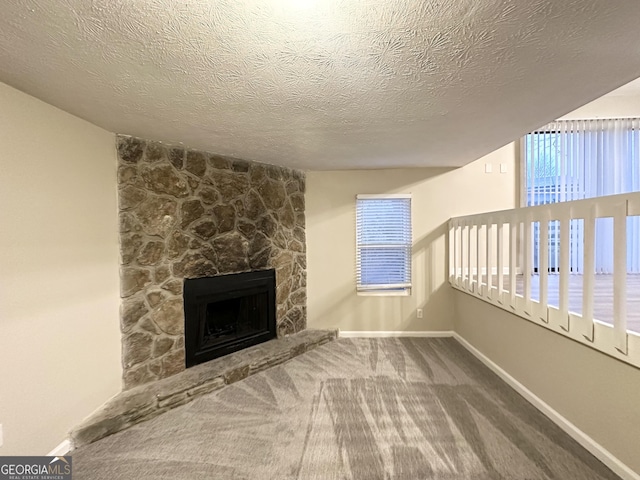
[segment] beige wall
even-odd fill
[[[309,172],[307,176],[307,193],[306,198],[308,265],[308,327],[313,328],[336,328],[353,331],[381,330],[390,331],[452,330],[454,317],[452,291],[446,278],[446,225],[450,217],[492,210],[514,208],[516,199],[515,184],[515,144],[511,144],[475,162],[455,170],[429,168],[424,169]],[[413,249],[413,294],[408,297],[389,297],[357,296],[355,289],[355,196],[360,193],[374,194],[391,193],[412,193]],[[507,163],[508,173],[499,173],[499,163]],[[424,308],[424,318],[419,320],[416,316],[416,308]],[[492,163],[493,173],[485,173],[485,163]]]
[[[638,453],[640,442],[640,370],[500,309],[464,293],[456,291],[453,298],[456,309],[455,331],[562,415],[632,469],[640,473],[640,457]]]
[[[560,118],[565,120],[576,119],[610,118],[640,117],[640,95],[615,95],[611,94],[600,98],[577,109]]]
[[[120,389],[120,357],[117,220],[116,199],[116,164],[114,135],[0,83],[0,333],[0,421],[4,430],[4,446],[0,448],[0,455],[21,454],[45,454],[65,439],[68,431]]]

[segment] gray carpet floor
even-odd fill
[[[526,479],[585,480],[618,478],[452,339],[403,338],[399,339],[340,339],[169,412],[157,418],[73,452],[74,479],[108,480],[185,479],[440,479]]]

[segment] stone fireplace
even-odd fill
[[[186,364],[187,368],[269,340],[276,337],[275,304],[275,270],[266,270],[185,280],[184,292]]]
[[[126,389],[171,376],[184,370],[186,364],[184,294],[184,280],[272,269],[275,273],[275,333],[279,338],[306,328],[306,255],[304,203],[305,180],[304,173],[285,168],[223,157],[206,153],[125,136],[118,136],[118,179],[121,255],[121,324],[123,348],[123,381]]]

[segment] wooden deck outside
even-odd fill
[[[613,275],[599,274],[595,276],[594,301],[594,317],[602,322],[613,324]],[[628,274],[627,279],[627,326],[629,331],[640,334],[640,274]],[[583,275],[571,274],[569,278],[569,310],[575,313],[582,314],[582,295]],[[548,274],[548,301],[549,305],[558,307],[559,289],[559,274]],[[533,300],[539,301],[540,275],[532,275],[531,295]],[[520,295],[524,294],[523,275],[517,275],[516,293]],[[504,278],[504,290],[508,291],[509,283],[507,274]],[[497,276],[493,275],[493,286],[497,288]],[[485,278],[483,283],[487,283]]]

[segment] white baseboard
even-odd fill
[[[47,456],[64,456],[68,454],[71,450],[72,445],[69,439],[65,439],[65,440],[55,447],[52,451],[47,454]]]
[[[482,362],[534,406],[605,465],[624,480],[640,480],[640,475],[623,463],[602,446],[559,413],[499,366],[458,334],[454,332],[452,336],[465,348]]]
[[[452,337],[455,333],[452,331],[347,331],[339,330],[339,337],[350,338],[375,338],[398,337]]]

